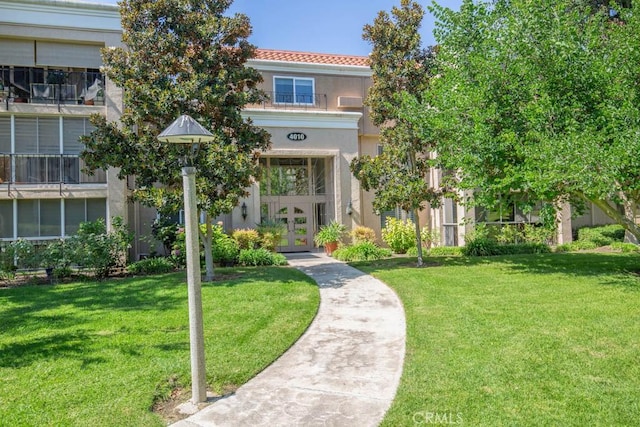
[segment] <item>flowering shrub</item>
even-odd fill
[[[386,224],[382,231],[382,239],[395,253],[400,254],[406,253],[408,249],[416,245],[415,228],[414,223],[410,220],[403,221],[403,220],[390,217],[386,219]]]

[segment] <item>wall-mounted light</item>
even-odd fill
[[[247,206],[245,202],[244,201],[241,207],[241,213],[243,220],[246,220],[248,214],[247,210]]]
[[[348,215],[352,215],[353,211],[352,201],[350,200],[346,208],[346,214]]]

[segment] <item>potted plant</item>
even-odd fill
[[[314,237],[315,243],[319,246],[324,246],[325,251],[329,256],[336,249],[341,238],[346,231],[346,226],[335,221],[331,221],[328,225],[321,226],[320,229]]]

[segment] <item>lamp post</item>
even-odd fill
[[[201,291],[201,279],[199,249],[195,175],[197,170],[194,165],[185,164],[182,169],[184,197],[186,252],[189,318],[192,389],[192,402],[195,404],[206,401],[206,377],[204,351],[204,344],[203,321]],[[194,145],[214,140],[214,136],[191,117],[183,114],[164,130],[157,138],[162,142]]]

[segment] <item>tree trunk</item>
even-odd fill
[[[213,238],[212,219],[208,212],[205,216],[205,224],[206,228],[205,233],[201,233],[201,236],[203,243],[205,255],[205,274],[203,278],[203,282],[210,282],[214,280],[214,268],[212,252],[212,242]]]
[[[640,238],[640,228],[635,222],[633,217],[629,218],[626,215],[622,214],[606,200],[592,199],[585,199],[594,203],[598,207],[608,216],[619,224],[623,226],[628,233],[632,235],[632,239],[633,239],[637,242]],[[625,212],[627,211],[625,206]],[[633,212],[632,208],[630,212]]]
[[[636,215],[635,202],[631,200],[623,193],[621,195],[623,202],[624,215],[626,219],[637,225],[635,221]],[[629,243],[638,244],[639,238],[628,230],[625,230],[625,236],[624,241]]]
[[[422,268],[423,264],[423,258],[422,247],[421,232],[419,218],[419,213],[418,209],[414,209],[415,225],[416,240],[417,248],[417,266]]]

